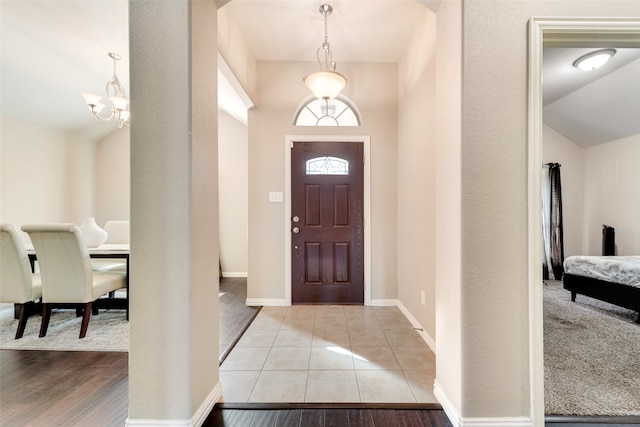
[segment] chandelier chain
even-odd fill
[[[341,74],[335,71],[337,65],[333,60],[330,45],[328,39],[328,17],[332,12],[332,7],[328,4],[322,4],[319,10],[324,18],[324,40],[317,50],[317,60],[320,66],[320,71],[314,72],[302,78],[305,84],[318,99],[334,99],[339,93],[347,84],[347,79]]]
[[[329,41],[328,40],[328,15],[332,14],[332,9],[330,5],[323,5],[320,7],[320,11],[324,18],[324,38],[323,42],[319,48],[317,52],[317,59],[321,69],[335,71],[336,65],[332,58],[332,53]],[[323,57],[324,61],[321,60],[321,53]]]

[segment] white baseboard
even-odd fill
[[[447,416],[454,427],[534,427],[533,420],[529,417],[488,417],[466,418],[461,417],[459,413],[445,394],[436,378],[434,385],[434,395],[443,408]]]
[[[459,425],[461,427],[533,427],[533,423],[530,417],[498,417],[492,418],[484,417],[482,418],[461,418]]]
[[[192,425],[197,427],[202,426],[207,418],[211,412],[215,404],[222,399],[222,386],[219,380],[216,385],[207,396],[195,413],[192,417]]]
[[[140,426],[144,426],[148,427],[151,426],[155,426],[162,427],[160,426],[183,427],[193,427],[192,420],[189,419],[185,420],[175,420],[177,419],[169,420],[141,419],[132,419],[134,420],[128,418],[125,423],[125,427]]]
[[[459,427],[460,416],[457,410],[446,395],[439,384],[437,377],[434,383],[434,394],[436,398],[441,405],[447,416],[454,427]]]
[[[370,302],[370,306],[393,306],[398,307],[405,316],[423,339],[429,347],[435,354],[436,350],[435,340],[425,331],[423,327],[408,310],[399,300],[395,299],[380,299],[374,300],[373,298]]]
[[[370,306],[398,306],[398,300],[396,299],[371,299],[370,302]]]
[[[398,307],[405,316],[416,330],[432,351],[435,355],[436,349],[436,344],[434,339],[425,331],[423,326],[420,323],[409,311],[402,303],[398,301]]]
[[[205,399],[191,419],[187,419],[183,420],[179,419],[174,419],[168,420],[164,419],[160,420],[154,419],[132,419],[128,418],[125,423],[125,427],[143,426],[148,427],[153,426],[192,427],[198,427],[203,425],[206,419],[216,403],[222,398],[222,389],[221,384],[219,381],[213,389]]]
[[[246,278],[248,277],[248,273],[246,272],[225,272],[223,271],[222,273],[223,277],[234,278]]]
[[[245,304],[248,306],[286,306],[286,302],[284,299],[272,298],[247,298]]]

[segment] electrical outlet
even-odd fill
[[[424,306],[426,306],[426,296],[424,291],[421,291],[421,304]]]

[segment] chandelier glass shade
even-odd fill
[[[304,83],[317,98],[326,100],[335,98],[347,85],[347,78],[343,75],[335,71],[336,64],[333,60],[330,45],[328,41],[327,22],[327,18],[332,12],[332,7],[327,4],[322,4],[319,10],[324,17],[324,40],[317,51],[317,59],[321,69],[308,75],[303,78]]]
[[[116,72],[116,61],[121,59],[120,55],[111,52],[107,55],[113,59],[114,74],[112,80],[106,83],[106,92],[111,104],[110,112],[109,116],[100,116],[100,114],[106,106],[102,101],[102,97],[96,94],[87,92],[81,93],[95,119],[99,122],[104,123],[114,119],[119,128],[129,124],[130,113],[128,109],[129,105],[129,101],[126,97],[125,89],[119,81]]]

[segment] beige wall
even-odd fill
[[[398,237],[397,249],[398,269],[398,299],[424,329],[432,346],[435,339],[435,238],[436,120],[436,26],[435,15],[424,8],[422,25],[416,29],[398,67],[398,159],[397,221]],[[421,293],[425,298],[425,305],[421,304]]]
[[[545,125],[543,129],[543,162],[557,162],[561,164],[562,179],[565,256],[585,254],[590,255],[601,255],[601,230],[603,224],[611,225],[616,228],[617,255],[632,255],[640,253],[640,229],[637,225],[637,219],[640,215],[640,204],[637,198],[629,196],[640,186],[640,169],[637,168],[636,159],[640,158],[640,135],[635,135],[630,137],[591,147],[582,148],[549,127]]]
[[[369,135],[371,140],[371,196],[372,260],[372,300],[397,299],[396,238],[396,194],[397,186],[396,153],[396,130],[397,76],[395,64],[339,63],[338,70],[346,75],[351,81],[343,93],[358,105],[363,119],[363,126],[338,128],[296,127],[292,125],[296,108],[310,94],[302,82],[302,77],[315,69],[317,64],[310,62],[258,62],[259,92],[255,109],[249,111],[249,264],[248,299],[277,299],[283,302],[285,297],[284,272],[284,203],[269,203],[267,193],[275,191],[284,192],[284,135]]]
[[[220,254],[222,269],[226,276],[246,276],[248,269],[248,131],[246,126],[233,118],[227,113],[220,111],[218,116],[219,120],[218,134],[219,166],[218,170],[219,182],[219,214]]]
[[[89,141],[82,141],[58,130],[35,125],[4,115],[2,119],[0,138],[0,221],[14,224],[18,227],[27,223],[52,222],[73,222],[79,224],[85,216],[97,216],[96,189],[96,143]]]
[[[640,253],[640,228],[637,224],[637,219],[640,215],[640,203],[637,197],[630,197],[640,185],[640,170],[637,166],[637,160],[640,156],[640,134],[591,147],[583,148],[561,135],[553,129],[545,125],[543,129],[543,163],[556,162],[562,164],[561,173],[562,184],[565,256],[578,255],[601,255],[601,232],[603,224],[614,226],[616,231],[617,255],[634,255]]]
[[[1,143],[2,167],[0,168],[2,220],[18,226],[27,223],[50,222],[72,222],[80,224],[85,216],[93,216],[102,227],[105,221],[111,219],[129,219],[129,129],[118,129],[99,141],[88,141],[57,130],[31,124],[3,115]],[[113,124],[99,124],[95,126],[113,126]]]
[[[553,162],[561,164],[561,180],[562,188],[564,252],[566,256],[585,254],[584,249],[583,229],[584,215],[584,177],[584,149],[559,133],[549,126],[543,125],[543,141],[542,158],[544,164]]]
[[[490,416],[515,417],[529,414],[529,359],[527,235],[527,66],[527,23],[532,16],[638,16],[638,3],[633,1],[533,1],[488,0],[464,2],[463,10],[464,29],[463,33],[462,164],[462,370],[463,374],[461,414],[465,417],[481,417]]]
[[[584,149],[585,189],[584,222],[585,254],[592,255],[601,255],[601,232],[603,223],[615,227],[616,239],[616,255],[640,255],[640,226],[638,222],[640,215],[640,199],[638,195],[640,191],[640,135],[633,136]]]
[[[218,50],[240,83],[251,99],[256,99],[258,90],[257,85],[257,65],[252,53],[248,47],[231,8],[222,6],[218,11],[217,28]]]
[[[438,399],[447,409],[450,416],[455,417],[454,413],[460,413],[462,405],[462,383],[464,376],[462,369],[463,346],[462,331],[462,307],[461,284],[462,263],[461,252],[461,173],[462,117],[461,113],[462,79],[462,3],[457,1],[444,1],[437,12],[436,81],[437,123],[436,134],[436,282],[436,383],[434,390]]]
[[[129,127],[118,129],[111,123],[116,130],[97,143],[97,208],[96,221],[102,227],[107,220],[129,220],[130,216],[130,136]]]

